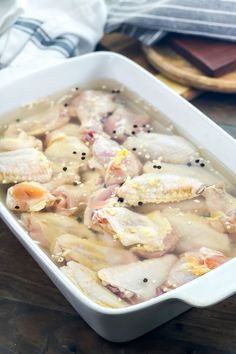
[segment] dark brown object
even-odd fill
[[[169,36],[169,42],[171,47],[201,70],[209,76],[218,77],[231,72],[236,69],[236,44],[231,42],[221,41],[212,39],[196,37],[192,36]]]

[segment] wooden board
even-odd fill
[[[165,43],[159,43],[155,47],[151,47],[143,46],[142,48],[147,59],[151,65],[162,73],[166,77],[183,85],[188,85],[197,89],[209,91],[219,92],[226,93],[236,93],[236,71],[218,78],[214,78],[206,76],[205,74],[195,67],[190,63],[179,55],[173,50]]]
[[[141,46],[139,42],[124,35],[124,34],[115,33],[113,34],[105,35],[101,41],[102,49],[110,50],[124,55],[128,57],[133,60],[153,74],[157,78],[167,85],[170,88],[186,99],[191,100],[200,95],[201,91],[182,84],[165,77],[152,66],[150,65],[143,54]]]

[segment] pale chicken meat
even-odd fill
[[[45,145],[47,146],[51,144],[53,141],[65,136],[72,136],[79,137],[81,132],[81,127],[77,124],[71,123],[69,123],[57,129],[52,131],[46,135],[45,141]]]
[[[72,183],[61,184],[54,188],[52,194],[57,198],[57,202],[54,205],[55,211],[62,214],[67,215],[81,214],[87,206],[91,197],[102,185],[103,179],[99,173],[95,171],[88,170],[73,180]]]
[[[54,175],[49,182],[43,184],[44,187],[47,188],[48,191],[52,192],[58,187],[64,185],[77,185],[81,182],[80,177],[78,174],[71,172],[69,172],[65,174],[64,171]]]
[[[7,152],[0,153],[0,183],[4,184],[7,183],[15,183],[23,181],[47,182],[51,179],[53,171],[52,168],[52,164],[46,157],[43,153],[33,148],[23,149]]]
[[[98,186],[89,182],[85,183],[76,183],[75,181],[75,185],[62,185],[58,187],[54,190],[52,194],[58,200],[54,205],[56,212],[66,215],[72,215],[77,214],[83,211],[86,207],[89,197],[92,193],[98,189]]]
[[[173,202],[156,204],[154,203],[144,204],[140,206],[135,207],[135,211],[144,214],[150,213],[157,210],[162,211],[166,209],[177,209],[181,211],[182,212],[187,212],[203,216],[209,216],[210,214],[206,201],[204,197],[200,196],[201,197],[197,197],[190,199],[185,200],[178,202]]]
[[[97,225],[92,223],[92,218],[95,210],[100,209],[106,206],[107,207],[120,206],[120,204],[115,196],[115,191],[117,187],[117,185],[113,185],[106,188],[101,188],[96,191],[96,192],[92,193],[88,199],[86,208],[84,214],[84,224],[90,227],[97,229]]]
[[[123,183],[126,178],[135,176],[140,174],[142,170],[142,166],[140,162],[134,154],[123,148],[119,144],[112,140],[106,137],[102,136],[97,136],[93,144],[92,149],[93,158],[90,162],[90,166],[101,170],[104,175],[105,183],[106,185],[119,184]]]
[[[80,168],[86,168],[87,163],[90,153],[89,149],[79,138],[71,136],[65,136],[55,140],[46,148],[45,153],[46,157],[53,163],[53,168],[54,174],[61,172],[70,172],[77,173]]]
[[[210,186],[224,180],[226,182],[229,189],[233,188],[231,184],[226,181],[224,177],[219,174],[213,173],[206,169],[204,163],[200,163],[203,164],[198,166],[192,164],[186,165],[176,164],[161,162],[157,160],[151,161],[146,162],[143,168],[144,173],[150,173],[167,174],[171,175],[171,174],[180,176],[185,177],[190,177],[196,179],[203,184],[207,186]],[[196,160],[199,161],[201,160]]]
[[[94,140],[91,148],[92,152],[92,158],[90,162],[90,166],[93,168],[97,168],[103,170],[107,168],[108,164],[120,149],[120,145],[116,142],[108,137],[101,135],[96,134],[95,136],[94,134]]]
[[[98,225],[102,230],[111,235],[115,239],[119,240],[123,246],[128,247],[134,252],[139,255],[146,258],[153,258],[158,257],[168,252],[170,252],[174,249],[178,239],[167,219],[158,212],[155,212],[147,216],[142,215],[121,207],[106,207],[101,209],[95,210],[92,219],[93,223]]]
[[[93,270],[97,271],[103,268],[116,265],[133,263],[138,261],[138,258],[131,252],[122,248],[112,247],[105,244],[100,240],[83,239],[80,237],[68,234],[65,234],[58,237],[55,243],[53,251],[52,250],[53,259],[58,261],[59,263],[63,261],[67,262],[72,260],[77,262]]]
[[[98,133],[103,131],[103,123],[107,118],[115,109],[117,105],[116,100],[116,94],[114,94],[97,90],[86,90],[81,92],[71,100],[69,107],[69,111],[71,116],[78,118],[85,133],[91,131],[97,132]]]
[[[184,138],[180,136],[173,135],[169,135],[154,133],[141,132],[136,135],[127,138],[124,145],[128,150],[132,151],[143,161],[152,160],[156,160],[160,159],[164,162],[178,164],[183,164],[187,163],[191,161],[195,158],[199,156],[197,149],[189,142]]]
[[[9,124],[4,134],[6,136],[10,136],[15,134],[18,130],[22,130],[30,135],[39,136],[50,131],[58,128],[64,125],[68,122],[70,118],[68,113],[68,109],[62,103],[52,102],[52,104],[48,102],[43,102],[35,105],[35,109],[37,106],[37,109],[28,110],[27,114],[24,113],[24,117],[23,118]]]
[[[35,213],[25,213],[21,214],[21,219],[22,223],[33,239],[38,242],[43,247],[49,250],[54,248],[55,240],[61,235],[67,233],[75,235],[79,237],[86,238],[93,238],[95,237],[94,233],[81,223],[80,223],[75,219],[67,216],[49,212],[39,212]]]
[[[86,267],[81,264],[77,263],[73,261],[69,261],[67,265],[60,268],[65,275],[71,280],[73,284],[79,288],[83,294],[90,298],[91,300],[100,305],[106,307],[117,308],[126,307],[127,303],[104,287],[101,283],[95,272]]]
[[[216,228],[223,226],[224,230],[231,235],[236,240],[236,198],[226,192],[223,183],[218,185],[209,187],[204,192],[204,197],[205,195],[207,205],[210,211],[212,217],[211,222],[212,220],[212,225]]]
[[[110,135],[114,139],[122,143],[127,137],[137,133],[141,130],[143,130],[143,126],[145,126],[149,123],[150,119],[147,113],[136,108],[128,105],[124,103],[123,105],[120,104],[112,114],[108,116],[104,123],[104,131]]]
[[[105,131],[116,140],[122,142],[129,136],[143,129],[143,128],[150,120],[150,118],[146,112],[140,108],[138,108],[119,93],[107,92],[96,90],[87,90],[82,92],[71,100],[69,109],[72,116],[78,117],[81,123],[83,134],[84,132],[84,138],[90,140],[89,135],[85,135],[90,132],[101,133]]]
[[[193,250],[202,247],[214,248],[215,250],[220,251],[228,255],[230,251],[230,241],[228,236],[222,232],[216,231],[211,225],[208,218],[204,217],[194,214],[188,213],[184,213],[176,209],[165,209],[162,213],[168,220],[178,236],[179,236],[179,240],[176,246],[175,252],[181,253]]]
[[[211,270],[216,268],[227,261],[229,258],[222,253],[221,252],[204,247],[203,247],[198,250],[190,252],[184,253],[180,258],[174,265],[170,272],[167,280],[165,284],[161,288],[159,292],[160,294],[176,288],[207,273]]]
[[[174,255],[165,255],[165,256],[155,259],[140,261],[133,264],[115,266],[98,270],[98,276],[104,285],[111,290],[111,291],[132,304],[139,303],[157,296],[156,290],[165,282],[171,269],[177,261],[177,257]]]
[[[48,207],[52,206],[56,199],[43,185],[36,182],[23,182],[10,187],[7,191],[6,206],[11,210],[15,210],[19,212],[34,212],[39,211]]]
[[[0,152],[11,151],[19,149],[31,148],[35,148],[39,150],[42,150],[42,144],[41,140],[38,139],[33,136],[27,134],[23,131],[20,131],[15,134],[11,136],[2,136],[0,139]]]
[[[154,203],[158,204],[160,203],[177,202],[193,198],[201,195],[204,190],[205,186],[195,178],[176,176],[178,175],[161,174],[151,173],[147,173],[135,177],[131,179],[127,179],[123,185],[116,191],[117,196],[124,199],[124,204],[130,206],[136,206],[149,203]]]

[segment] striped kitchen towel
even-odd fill
[[[105,31],[110,32],[119,31],[138,39],[147,45],[151,45],[163,37],[168,32],[173,32],[210,37],[232,41],[236,41],[236,0],[108,0],[109,4],[109,11]]]
[[[107,13],[107,9],[103,0],[20,0],[10,0],[11,6],[7,8],[6,4],[9,0],[0,0],[0,14],[4,20],[0,21],[0,85],[4,84],[9,80],[17,78],[46,66],[53,65],[59,60],[90,52],[94,49],[97,43],[102,36]],[[1,32],[1,26],[5,29]]]

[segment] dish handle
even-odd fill
[[[236,293],[236,256],[235,258],[220,266],[220,267],[197,279],[177,289],[176,290],[176,298],[192,306],[197,307],[206,307],[215,304]]]

